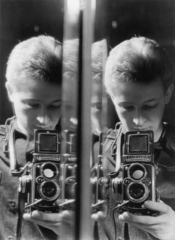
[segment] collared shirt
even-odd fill
[[[21,229],[21,240],[57,240],[58,236],[54,232],[49,229],[44,228],[32,222],[23,220],[22,217],[22,210],[25,204],[23,195],[18,191],[20,184],[19,178],[11,175],[10,168],[10,162],[8,156],[8,152],[4,152],[4,147],[7,143],[4,138],[4,134],[2,132],[0,136],[1,137],[0,146],[0,170],[1,174],[0,189],[0,207],[1,211],[0,218],[0,239],[3,240],[16,240],[18,230],[21,220],[22,222]],[[17,163],[17,170],[24,166],[27,162],[32,160],[33,156],[33,149],[28,149],[28,145],[29,141],[25,135],[19,131],[16,125],[14,131],[15,152]]]
[[[159,140],[155,145],[154,152],[155,156],[155,160],[158,165],[158,169],[156,177],[157,188],[160,195],[160,199],[169,206],[175,211],[175,148],[175,133],[173,129],[168,125],[164,125],[164,130]],[[118,204],[118,196],[109,188],[108,201],[108,212],[105,220],[99,223],[99,232],[100,240],[148,240],[154,240],[155,238],[151,235],[139,229],[129,225],[128,225],[127,229],[125,223],[119,221],[117,211],[113,212],[113,210]],[[107,134],[106,140],[104,144],[104,156],[102,162],[102,164],[105,175],[115,171],[115,155],[117,150],[117,146],[116,141],[118,130],[112,130],[108,129]]]

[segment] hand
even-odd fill
[[[73,221],[73,212],[69,211],[66,211],[66,210],[59,213],[46,213],[36,210],[30,213],[25,213],[23,216],[23,217],[25,220],[34,222],[39,225],[44,227],[50,229],[58,235],[60,235],[60,227],[62,224],[62,222],[66,222],[69,224],[71,224]]]
[[[108,207],[106,203],[106,201],[104,201],[104,203],[101,204],[101,209],[96,211],[97,212],[95,212],[91,214],[91,218],[96,221],[100,221],[105,219],[107,215]],[[101,201],[103,202],[103,200]]]
[[[147,201],[144,203],[144,207],[150,209],[155,210],[159,212],[159,216],[145,216],[135,215],[128,212],[124,212],[124,213],[118,216],[120,220],[132,225],[133,226],[142,230],[149,233],[160,240],[174,240],[175,238],[175,213],[172,209],[172,208],[162,202],[159,202]]]

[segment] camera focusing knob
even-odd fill
[[[131,179],[129,178],[125,178],[123,182],[126,186],[130,184],[131,183]]]
[[[151,180],[148,178],[146,178],[142,180],[143,183],[147,185],[147,186],[151,184]]]
[[[75,177],[68,177],[66,180],[66,184],[71,185],[75,184],[76,182],[76,181]]]
[[[121,194],[122,194],[122,179],[120,178],[114,178],[112,181],[112,185],[114,193]]]
[[[19,178],[19,184],[18,191],[23,193],[27,192],[26,191],[27,186],[26,185],[31,182],[31,176],[29,175],[25,175]]]
[[[39,176],[36,178],[36,182],[39,184],[41,184],[44,180],[45,179],[41,176]]]
[[[101,185],[105,185],[106,187],[109,183],[109,178],[107,177],[103,177],[99,179],[99,184]]]

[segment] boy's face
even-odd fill
[[[149,130],[154,130],[154,141],[158,140],[161,134],[162,130],[162,121],[165,105],[165,104],[169,102],[173,89],[173,85],[171,85],[165,93],[161,82],[157,80],[153,82],[146,85],[144,84],[133,83],[133,82],[118,83],[115,89],[113,89],[113,95],[112,99],[116,109],[118,116],[124,127],[126,131]]]
[[[19,90],[13,90],[7,83],[7,88],[9,97],[13,105],[16,117],[17,117],[17,122],[18,126],[24,134],[33,138],[33,130],[36,129],[50,129],[50,130],[54,129],[60,118],[61,94],[61,87],[56,85],[52,85],[48,83],[44,82],[38,81],[31,79],[30,81],[26,81],[26,84],[21,85]]]

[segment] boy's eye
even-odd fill
[[[123,106],[122,108],[125,110],[134,110],[134,106]]]
[[[146,109],[152,109],[156,107],[157,105],[158,104],[154,105],[147,105],[143,107]]]
[[[30,107],[35,108],[39,107],[39,104],[33,103],[28,103],[29,108]]]
[[[51,110],[52,109],[56,109],[60,108],[60,105],[50,105]]]

